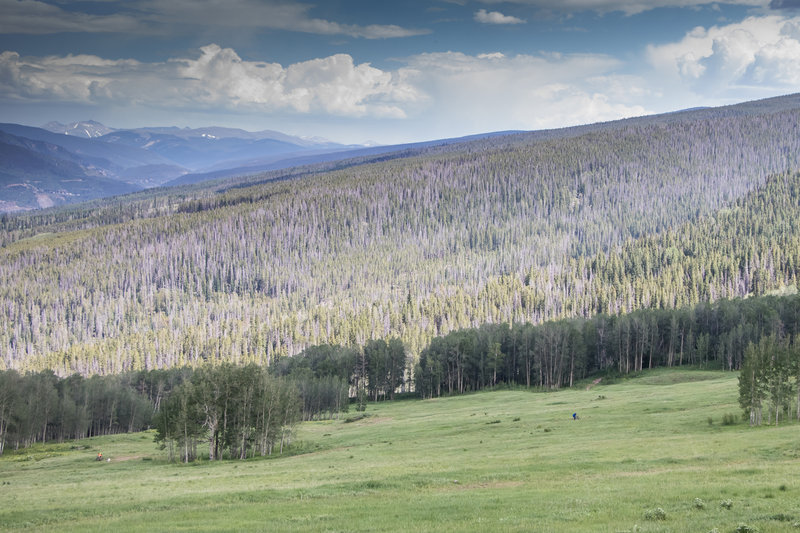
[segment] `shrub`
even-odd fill
[[[704,501],[703,500],[699,498],[695,498],[693,504],[694,508],[699,509],[705,509],[706,505]]]
[[[735,530],[733,531],[736,533],[757,533],[759,532],[758,528],[754,526],[750,526],[746,524],[739,524]]]
[[[723,425],[729,426],[730,425],[735,425],[737,422],[737,418],[736,414],[732,413],[728,413],[728,414],[723,415],[723,419],[722,421]]]
[[[645,512],[644,517],[647,520],[666,520],[666,511],[662,508],[658,507],[654,509],[650,509]]]
[[[720,502],[720,506],[726,509],[731,509],[733,504],[732,500],[728,499],[727,499]]]

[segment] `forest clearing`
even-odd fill
[[[737,398],[738,372],[657,368],[622,379],[606,378],[587,391],[591,379],[571,389],[545,393],[505,389],[425,400],[413,399],[369,404],[366,413],[348,412],[333,420],[304,422],[297,426],[293,445],[281,455],[237,461],[197,461],[188,465],[170,463],[147,432],[33,446],[17,452],[8,449],[0,461],[0,497],[5,502],[0,513],[1,530],[117,531],[188,530],[196,531],[249,530],[276,531],[610,531],[796,531],[800,521],[797,422],[776,426],[751,427],[742,420]],[[98,452],[111,461],[94,461]]]

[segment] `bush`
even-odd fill
[[[724,426],[735,425],[737,422],[737,418],[736,414],[732,413],[728,413],[728,414],[723,415],[723,419],[722,422]]]
[[[705,509],[706,505],[704,501],[703,500],[699,498],[695,498],[693,504],[694,508],[697,509]]]
[[[648,510],[645,512],[644,517],[647,520],[666,520],[666,513],[663,508],[657,507],[658,508]]]
[[[735,530],[733,531],[736,533],[758,533],[759,531],[757,527],[744,524],[739,524]]]
[[[731,509],[733,504],[732,500],[728,499],[727,499],[720,502],[720,506],[726,509]]]

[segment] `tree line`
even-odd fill
[[[622,375],[650,368],[689,365],[726,370],[740,370],[740,404],[752,423],[774,422],[800,412],[800,294],[722,300],[689,308],[637,310],[631,313],[549,321],[542,324],[522,323],[485,324],[476,328],[466,328],[433,338],[415,362],[401,339],[372,340],[363,345],[313,345],[296,356],[280,358],[273,366],[221,364],[135,372],[85,378],[76,374],[61,379],[51,371],[21,374],[14,370],[0,371],[0,455],[8,444],[15,450],[38,442],[61,441],[156,427],[159,442],[169,449],[170,457],[188,461],[197,458],[197,445],[207,441],[210,460],[271,454],[276,445],[281,452],[299,421],[334,417],[349,410],[350,403],[393,399],[398,392],[412,391],[424,398],[482,390],[500,386],[520,386],[535,389],[559,389],[596,374]]]
[[[0,456],[8,445],[13,449],[25,448],[37,443],[74,440],[95,436],[139,431],[155,427],[159,442],[169,449],[170,458],[196,459],[197,444],[207,437],[210,447],[209,459],[219,459],[226,455],[233,458],[244,458],[255,453],[270,454],[277,442],[281,451],[290,438],[292,427],[300,420],[337,416],[349,408],[350,382],[329,376],[316,377],[302,372],[288,376],[273,375],[267,368],[254,365],[239,366],[223,364],[124,373],[117,375],[83,377],[77,373],[61,379],[49,370],[21,374],[14,370],[0,371]]]
[[[38,442],[74,440],[94,436],[139,431],[150,427],[154,415],[170,392],[190,375],[189,369],[172,369],[104,376],[94,375],[88,378],[75,374],[61,379],[49,370],[33,373],[21,374],[14,370],[0,371],[0,455],[8,445],[15,449],[24,448]]]
[[[650,368],[692,365],[713,369],[738,370],[742,367],[749,346],[771,335],[791,338],[800,332],[800,296],[790,295],[725,300],[679,309],[646,309],[618,315],[599,314],[589,318],[566,319],[538,324],[490,324],[456,331],[434,339],[421,353],[414,370],[415,389],[423,398],[479,390],[500,385],[509,385],[550,389],[572,386],[575,380],[602,373],[622,375]]]
[[[398,391],[405,392],[410,389],[411,358],[407,348],[399,338],[394,337],[386,341],[382,339],[371,340],[361,347],[329,344],[309,347],[297,356],[281,358],[275,366],[275,372],[279,375],[284,375],[297,378],[313,379],[334,378],[348,385],[351,397],[356,397],[362,390],[367,398],[375,401],[393,399]]]

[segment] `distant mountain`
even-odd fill
[[[137,186],[104,177],[101,172],[97,172],[78,157],[61,147],[40,141],[35,141],[0,132],[0,160],[2,164],[0,171],[0,211],[18,211],[36,208],[44,208],[56,205],[127,193],[139,190]]]
[[[0,211],[14,211],[36,209],[126,193],[158,185],[186,173],[185,169],[156,153],[126,146],[117,146],[89,138],[52,132],[44,129],[12,124],[0,124],[0,134],[5,147],[5,157],[0,158],[0,174],[4,177],[3,186],[0,190]],[[29,191],[22,194],[23,189]]]
[[[267,139],[280,141],[295,145],[309,147],[323,145],[339,145],[321,137],[306,138],[288,135],[274,130],[266,130],[251,132],[240,129],[210,126],[212,127],[193,128],[161,127],[138,128],[131,131],[171,135],[185,139],[195,138],[199,137],[213,139],[227,139],[232,138],[250,140],[262,140]]]
[[[159,155],[180,166],[193,170],[198,170],[214,167],[240,166],[240,161],[253,158],[280,154],[284,155],[306,150],[308,147],[280,140],[268,139],[254,139],[230,137],[217,137],[211,134],[200,134],[196,136],[175,135],[168,133],[160,133],[147,130],[118,130],[98,139],[108,144],[140,148]]]
[[[76,122],[69,124],[64,124],[54,121],[43,125],[42,128],[51,132],[85,138],[97,138],[112,132],[113,129],[93,120]]]
[[[392,159],[418,155],[419,150],[426,148],[447,146],[464,142],[500,137],[523,132],[509,131],[494,132],[447,139],[392,145],[345,147],[335,151],[322,149],[301,151],[290,154],[281,154],[241,162],[241,166],[233,167],[225,166],[216,170],[186,174],[166,183],[165,186],[177,186],[233,177],[250,175],[293,167],[340,162],[347,166],[361,164],[384,155]]]
[[[156,153],[128,146],[115,145],[103,142],[96,138],[89,139],[75,136],[55,133],[44,129],[14,124],[0,124],[0,130],[16,136],[43,142],[62,147],[76,155],[93,158],[97,163],[104,161],[103,166],[108,170],[111,177],[120,169],[130,168],[147,165],[162,164],[175,164],[170,160],[165,158]]]
[[[159,154],[177,164],[193,171],[210,172],[234,168],[254,166],[266,161],[271,162],[299,153],[326,153],[361,148],[357,145],[342,145],[323,139],[310,140],[269,130],[253,132],[230,128],[210,127],[193,129],[172,127],[173,128],[141,128],[129,130],[117,130],[100,138],[103,142],[141,148]]]
[[[222,127],[189,128],[167,127],[128,129],[114,129],[92,120],[67,124],[52,121],[41,128],[12,124],[0,124],[0,131],[7,136],[4,142],[30,152],[24,157],[11,157],[0,160],[0,174],[15,177],[10,181],[26,183],[39,177],[28,173],[36,165],[31,162],[45,155],[50,163],[62,160],[58,174],[45,173],[74,180],[66,183],[81,184],[90,177],[107,179],[109,184],[121,181],[125,186],[98,186],[93,198],[162,185],[171,182],[180,183],[179,178],[190,173],[202,176],[186,182],[200,181],[207,172],[217,172],[224,176],[260,171],[265,168],[284,168],[300,155],[312,156],[360,148],[355,145],[342,145],[318,138],[306,139],[268,130],[254,132]],[[11,194],[9,190],[0,190],[0,211],[29,209],[87,199],[86,191],[72,190],[64,183],[50,180],[40,184],[36,194]],[[52,200],[37,201],[43,195]],[[277,163],[284,160],[288,162],[283,165]]]

